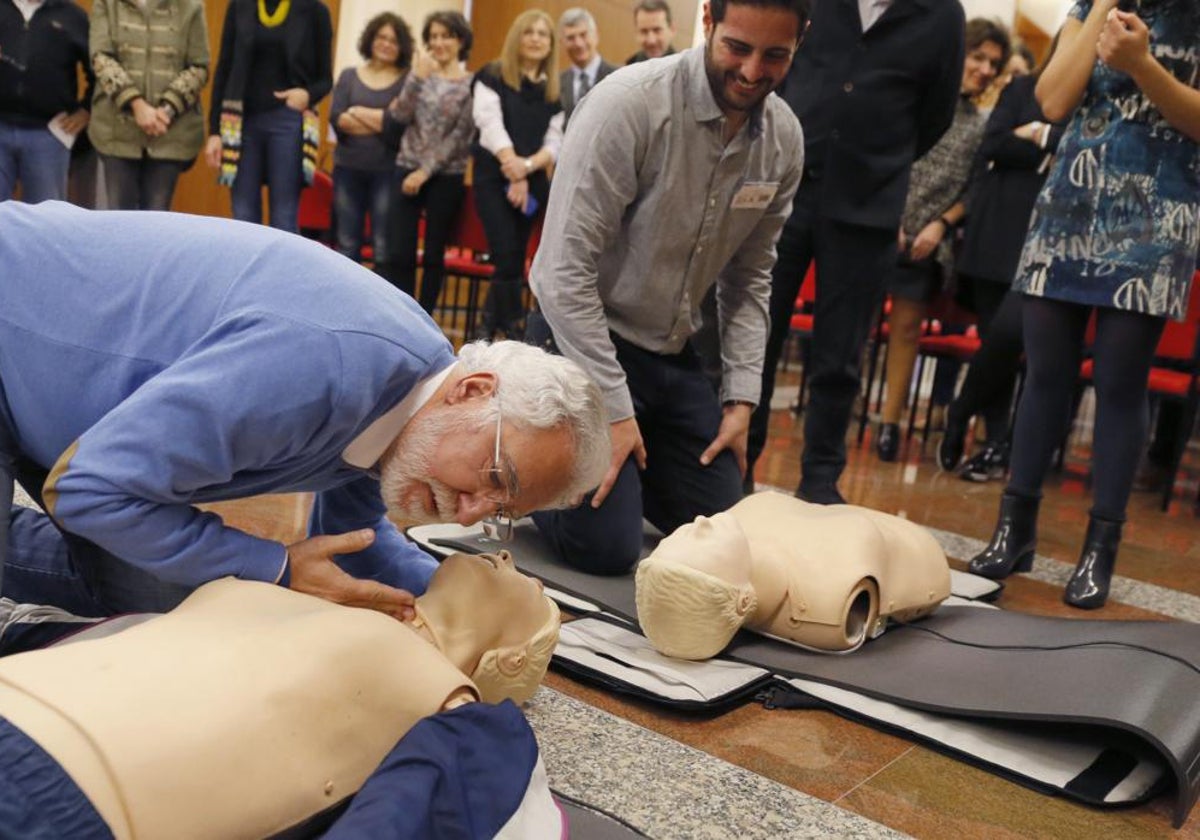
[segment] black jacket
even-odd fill
[[[820,211],[828,218],[875,228],[897,228],[905,201],[911,163],[935,144],[952,121],[961,85],[964,55],[964,12],[958,0],[898,0],[863,34],[857,0],[820,0],[814,7],[810,26],[781,92],[800,120],[805,136],[805,180],[821,189]]]
[[[1048,173],[1048,157],[1053,154],[1064,131],[1062,123],[1051,127],[1045,148],[1012,134],[1015,128],[1034,121],[1047,122],[1034,96],[1035,76],[1015,78],[1002,93],[989,119],[977,157],[967,210],[967,218],[957,266],[960,273],[976,278],[1010,285],[1014,277],[1034,204]]]
[[[0,0],[0,120],[23,125],[45,125],[56,113],[90,107],[93,77],[88,51],[88,18],[83,9],[70,0],[47,0],[35,11],[28,25],[12,0]],[[79,66],[84,68],[87,79],[87,91],[80,97],[77,82]]]
[[[332,90],[332,24],[329,10],[321,0],[293,0],[288,16],[283,24],[287,47],[287,77],[289,85],[306,89],[309,94],[309,108],[313,109]],[[254,84],[249,74],[258,14],[256,0],[230,0],[222,28],[219,58],[213,82],[209,122],[209,135],[219,134],[220,116],[224,101],[243,101],[247,85]]]

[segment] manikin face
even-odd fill
[[[635,13],[635,26],[641,49],[648,58],[662,57],[670,46],[674,31],[668,21],[666,11],[648,11],[640,10]]]
[[[550,618],[552,608],[544,594],[541,582],[519,572],[506,554],[482,555],[454,554],[445,559],[436,571],[423,598],[452,599],[455,615],[469,617],[471,633],[479,639],[479,651],[526,645]]]
[[[400,50],[398,37],[396,31],[391,25],[384,24],[377,32],[372,42],[371,50],[373,59],[384,64],[395,64],[399,57]]]
[[[441,66],[446,66],[457,60],[461,49],[461,40],[442,24],[434,21],[430,26],[428,39],[426,45],[432,58]]]
[[[562,31],[562,42],[569,59],[576,67],[583,68],[590,62],[596,53],[598,38],[586,23],[564,27]]]
[[[491,468],[495,465],[496,427],[495,414],[488,410],[493,388],[491,374],[476,374],[470,395],[465,394],[463,380],[444,402],[424,406],[408,423],[381,461],[381,491],[387,508],[406,523],[456,522],[462,525],[472,525],[496,513],[507,488],[513,488],[504,510],[514,518],[552,505],[566,489],[574,459],[570,435],[564,428],[541,430],[517,426],[505,419],[500,428],[501,472],[505,477],[497,486]]]
[[[705,5],[704,22],[706,39],[705,66],[711,89],[718,105],[727,117],[740,116],[758,106],[785,78],[801,34],[797,15],[785,9],[757,7],[730,2],[726,8],[725,18],[719,23],[712,23],[710,6]]]
[[[972,97],[980,94],[996,76],[999,72],[1004,51],[1000,45],[992,41],[985,41],[967,52],[964,67],[961,92]]]
[[[650,558],[672,561],[706,573],[734,585],[750,584],[751,561],[749,545],[741,527],[731,513],[723,512],[710,517],[701,516],[677,529],[659,543]]]
[[[523,61],[534,63],[539,63],[546,60],[550,53],[553,41],[552,29],[545,19],[535,17],[521,34],[519,45],[519,58]]]

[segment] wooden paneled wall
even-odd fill
[[[556,21],[566,9],[576,6],[587,8],[596,19],[600,38],[600,53],[609,61],[619,66],[639,48],[634,27],[632,8],[635,0],[499,0],[477,0],[473,5],[471,21],[475,36],[475,45],[469,68],[474,70],[498,57],[511,22],[523,11],[533,8],[543,9]],[[692,45],[694,25],[700,0],[670,0],[675,31],[674,46],[679,50]],[[562,56],[561,66],[566,68],[566,58]]]

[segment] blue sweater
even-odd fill
[[[342,564],[353,574],[422,592],[434,564],[387,521],[377,482],[342,460],[341,453],[354,438],[423,379],[454,363],[451,346],[420,307],[370,272],[317,244],[261,226],[168,213],[92,212],[55,202],[34,205],[0,203],[0,421],[22,454],[51,471],[46,493],[49,511],[64,528],[169,581],[193,586],[225,575],[274,582],[284,566],[284,546],[228,527],[214,514],[197,511],[191,504],[278,492],[317,491],[310,533],[337,533],[369,526],[377,532],[374,545]]]

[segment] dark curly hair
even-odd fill
[[[414,48],[414,42],[408,24],[399,16],[390,12],[382,12],[369,20],[360,36],[357,47],[360,55],[366,60],[370,60],[372,56],[372,45],[380,30],[385,26],[390,26],[395,31],[399,45],[399,53],[395,65],[402,69],[408,69],[411,65]]]
[[[455,11],[438,11],[432,13],[425,19],[421,33],[422,42],[427,46],[430,38],[431,26],[435,23],[439,24],[460,41],[458,60],[467,61],[473,44],[473,35],[471,27],[463,15]]]

